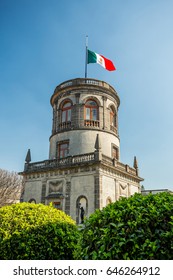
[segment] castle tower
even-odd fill
[[[67,81],[57,86],[51,98],[51,103],[53,110],[53,114],[52,133],[50,139],[49,159],[41,162],[32,163],[30,151],[28,153],[26,158],[25,169],[21,174],[25,177],[25,184],[24,201],[32,201],[38,203],[48,204],[52,202],[56,208],[63,210],[73,218],[77,223],[81,223],[81,206],[83,208],[87,217],[96,210],[105,207],[108,203],[116,201],[122,196],[127,197],[132,195],[136,192],[140,192],[140,183],[143,179],[139,177],[136,156],[134,168],[120,162],[120,141],[118,131],[118,109],[120,104],[120,100],[114,88],[105,82],[93,79],[84,79],[80,78]]]
[[[50,153],[49,158],[51,159],[65,157],[65,156],[80,155],[94,152],[94,147],[97,134],[98,134],[101,142],[103,154],[111,158],[114,151],[114,156],[118,161],[119,157],[119,147],[118,124],[118,109],[120,102],[119,98],[115,90],[111,86],[104,82],[92,79],[76,79],[74,80],[68,81],[58,86],[55,90],[51,98],[51,104],[53,108],[53,125],[52,134],[50,138]],[[111,146],[107,144],[111,142]]]

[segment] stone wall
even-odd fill
[[[99,136],[101,143],[102,149],[102,153],[108,156],[108,157],[112,157],[112,144],[119,148],[119,138],[115,137],[114,135],[110,133],[106,133],[102,131],[94,130],[87,130],[83,129],[85,130],[79,130],[65,131],[62,133],[57,134],[50,138],[50,151],[49,158],[52,159],[56,158],[57,152],[57,143],[62,141],[65,140],[69,140],[69,156],[72,155],[76,155],[94,152],[95,148],[94,149],[97,134],[99,134]]]

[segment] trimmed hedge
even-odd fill
[[[39,259],[40,260],[73,259],[73,253],[79,233],[74,221],[62,211],[56,209],[51,206],[47,206],[40,204],[20,203],[0,208],[0,260],[17,260],[21,259],[24,260],[28,259],[33,260]]]
[[[118,260],[140,260],[165,259],[173,260],[173,195],[166,193],[161,193],[155,195],[151,194],[144,196],[140,194],[136,194],[128,199],[124,198],[116,202],[109,205],[102,210],[98,210],[87,219],[82,230],[81,231],[82,235],[79,242],[78,249],[75,255],[77,259]]]

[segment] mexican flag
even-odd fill
[[[96,53],[89,50],[88,51],[88,59],[87,63],[89,64],[90,63],[97,63],[99,64],[107,70],[112,71],[116,70],[116,69],[112,61],[106,58],[102,55],[100,55]]]

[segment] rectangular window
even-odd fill
[[[69,141],[65,142],[62,142],[58,144],[58,158],[64,158],[68,156],[69,152]]]
[[[117,160],[118,160],[119,156],[118,152],[118,148],[114,146],[112,148],[112,157]]]
[[[61,210],[61,202],[53,202],[53,206],[57,209]]]

